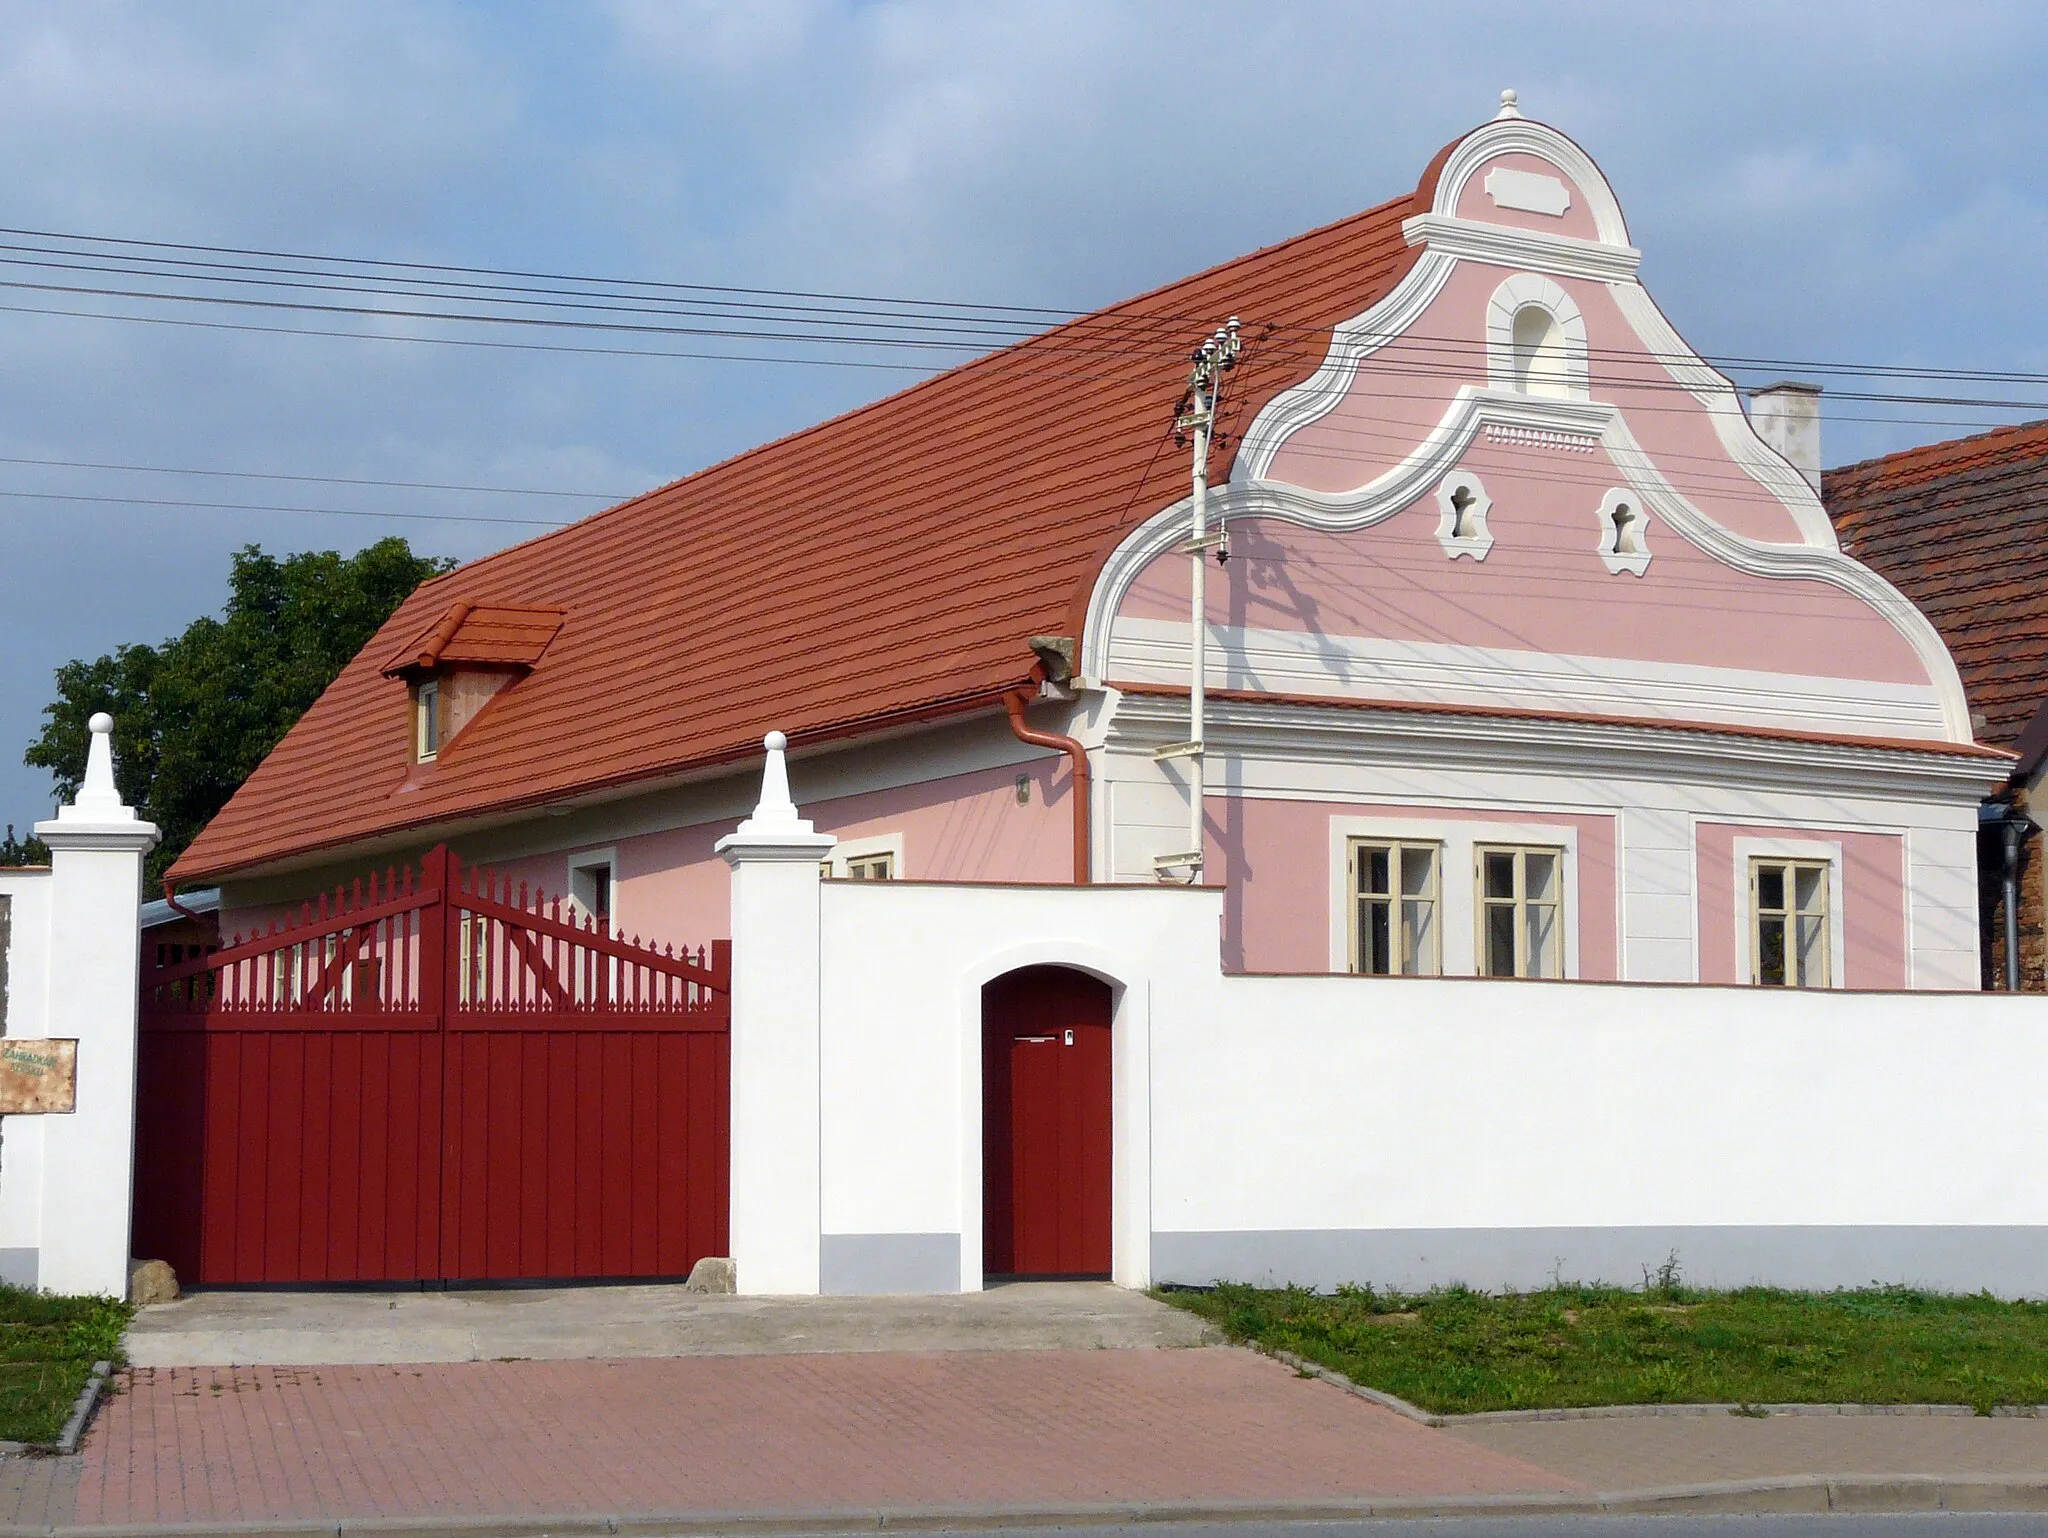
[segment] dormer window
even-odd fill
[[[453,604],[386,667],[385,676],[406,681],[412,699],[412,746],[416,763],[433,763],[496,695],[533,670],[567,618],[561,609],[522,606],[473,604],[462,600]]]
[[[416,758],[423,763],[437,758],[440,742],[440,702],[441,692],[438,680],[429,680],[420,684],[415,691],[415,725]]]

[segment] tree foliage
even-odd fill
[[[229,600],[220,617],[203,617],[160,645],[130,644],[91,661],[73,660],[56,669],[57,696],[44,710],[43,731],[24,756],[26,764],[51,770],[59,799],[69,801],[83,779],[92,713],[104,710],[113,715],[116,779],[124,799],[161,828],[164,840],[149,861],[152,880],[176,858],[399,604],[423,581],[452,567],[452,560],[416,555],[405,540],[392,536],[347,557],[331,550],[272,557],[252,544],[234,555]]]

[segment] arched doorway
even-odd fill
[[[1000,976],[983,987],[983,1054],[984,1272],[991,1276],[1107,1276],[1111,1269],[1111,994],[1108,985],[1085,973],[1059,966],[1033,966]]]

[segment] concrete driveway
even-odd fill
[[[931,1296],[757,1298],[692,1294],[675,1285],[520,1288],[434,1293],[253,1291],[207,1291],[139,1311],[125,1342],[136,1367],[359,1365],[860,1352],[1036,1350],[1199,1346],[1216,1338],[1195,1316],[1107,1283],[1047,1282],[1007,1285],[979,1293]]]

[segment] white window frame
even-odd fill
[[[414,692],[413,726],[415,757],[417,762],[426,763],[436,761],[441,744],[439,740],[439,708],[440,680],[430,679],[418,685]],[[434,739],[433,749],[429,750],[428,744],[431,726]]]
[[[1435,493],[1440,515],[1436,538],[1449,559],[1455,560],[1462,555],[1470,556],[1475,562],[1483,562],[1495,542],[1488,523],[1492,501],[1478,476],[1459,468],[1444,476]],[[1469,533],[1457,534],[1461,516],[1454,500],[1461,491],[1470,495],[1472,501],[1464,516],[1469,522]]]
[[[1439,840],[1363,837],[1346,840],[1346,900],[1349,910],[1346,916],[1347,947],[1346,972],[1362,976],[1443,976],[1444,884],[1444,847]],[[1362,933],[1358,921],[1359,906],[1365,900],[1358,888],[1355,860],[1358,850],[1373,847],[1385,847],[1400,851],[1427,849],[1434,863],[1429,900],[1433,909],[1431,925],[1432,967],[1412,973],[1396,968],[1388,973],[1365,973],[1360,965]],[[1400,945],[1402,908],[1405,900],[1401,887],[1400,860],[1390,861],[1388,902],[1390,910],[1390,942]]]
[[[1651,521],[1641,497],[1629,489],[1617,487],[1609,490],[1600,503],[1596,519],[1600,530],[1598,550],[1609,574],[1629,573],[1641,577],[1653,558],[1647,539]],[[1619,552],[1612,548],[1616,533],[1613,521],[1614,512],[1623,505],[1627,506],[1632,516],[1639,549],[1634,552]]]
[[[1516,808],[1514,821],[1458,817],[1426,818],[1333,815],[1329,825],[1329,971],[1343,975],[1350,971],[1351,923],[1349,881],[1349,847],[1355,839],[1441,844],[1439,878],[1439,953],[1442,977],[1477,976],[1477,880],[1454,879],[1454,873],[1475,871],[1477,845],[1513,845],[1563,850],[1561,958],[1564,979],[1580,976],[1580,895],[1578,882],[1579,830],[1575,823],[1522,820],[1543,814]]]
[[[1563,978],[1565,895],[1562,868],[1568,857],[1562,845],[1550,842],[1534,843],[1518,840],[1479,839],[1474,841],[1471,879],[1473,898],[1473,966],[1475,975],[1519,978],[1523,980],[1557,980]],[[1557,906],[1559,910],[1558,958],[1559,970],[1555,978],[1540,973],[1531,978],[1518,971],[1508,974],[1488,974],[1485,969],[1486,934],[1481,919],[1490,904],[1485,889],[1484,857],[1489,854],[1510,854],[1525,857],[1516,864],[1518,871],[1526,871],[1526,855],[1557,855],[1559,861]],[[1529,903],[1524,894],[1512,900],[1517,919],[1515,931],[1519,948],[1522,933],[1521,912]]]
[[[1553,280],[1538,274],[1524,272],[1505,279],[1490,296],[1486,313],[1489,384],[1492,389],[1512,393],[1525,400],[1545,400],[1558,398],[1521,392],[1515,369],[1514,324],[1517,314],[1532,303],[1547,309],[1563,334],[1566,362],[1566,398],[1581,401],[1590,399],[1590,373],[1588,363],[1588,332],[1582,312],[1568,293]]]
[[[615,846],[579,852],[568,857],[566,892],[570,902],[581,918],[593,917],[584,893],[584,884],[577,878],[584,873],[599,868],[608,869],[610,876],[611,907],[608,937],[619,938],[619,880],[617,852]]]
[[[840,841],[826,862],[830,879],[848,879],[848,861],[887,854],[891,859],[892,880],[905,879],[905,836],[900,830],[884,834]]]
[[[1754,983],[1755,960],[1752,940],[1756,918],[1750,907],[1750,872],[1753,859],[1778,859],[1825,863],[1828,868],[1828,989],[1842,989],[1845,985],[1844,859],[1841,841],[1810,837],[1738,837],[1733,840],[1733,868],[1731,872],[1736,946],[1736,981],[1745,986],[1761,986]]]

